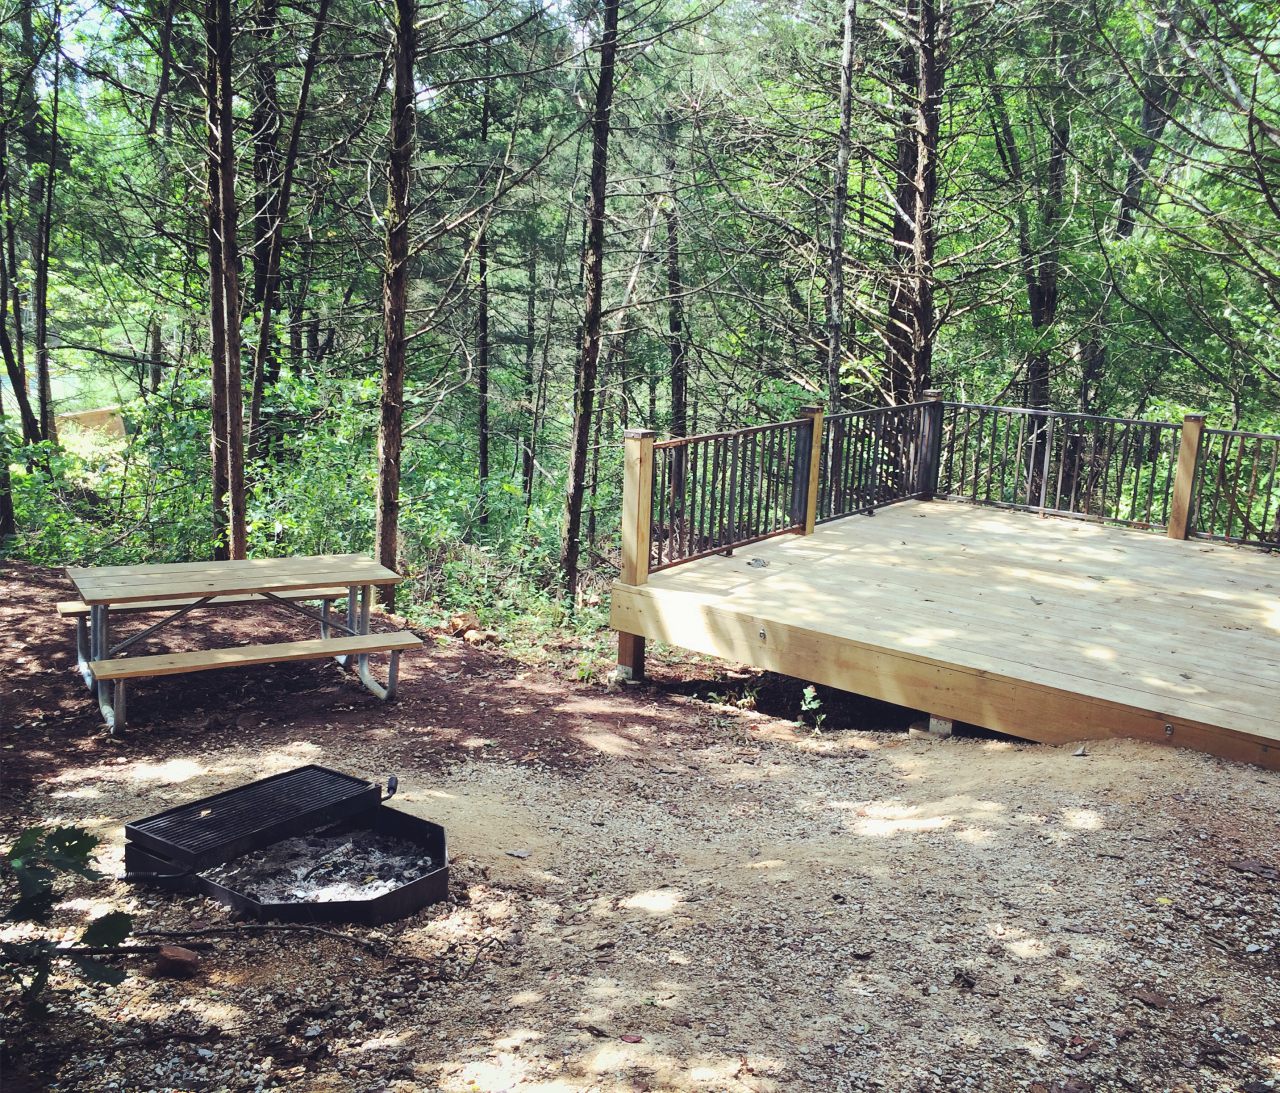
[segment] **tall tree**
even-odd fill
[[[932,359],[935,333],[934,264],[937,230],[935,214],[938,180],[938,160],[941,114],[941,98],[946,67],[946,0],[908,0],[903,13],[904,42],[900,50],[900,81],[902,98],[894,178],[891,243],[894,269],[890,284],[887,324],[888,368],[893,402],[915,402],[932,383]]]
[[[225,468],[227,551],[232,559],[243,559],[247,553],[247,532],[244,470],[243,399],[241,349],[239,267],[234,108],[234,31],[231,0],[207,0],[206,21],[211,69],[206,91],[209,99],[211,194],[216,192],[216,200],[210,200],[211,324],[215,353],[214,372],[215,461],[219,439],[224,444]],[[220,438],[217,433],[219,410],[226,423]],[[215,390],[221,382],[221,399]],[[221,360],[216,359],[220,340]],[[218,485],[215,469],[215,498]]]
[[[52,392],[52,361],[49,326],[49,282],[55,209],[55,196],[59,162],[59,128],[61,97],[62,45],[61,11],[56,2],[53,11],[53,67],[50,111],[48,159],[42,172],[32,172],[32,177],[40,177],[39,201],[37,206],[35,243],[33,250],[34,284],[32,298],[39,417],[43,440],[56,441],[56,423]]]
[[[667,336],[670,371],[670,431],[673,436],[683,436],[688,434],[688,403],[689,355],[685,308],[685,288],[681,271],[680,226],[676,150],[680,127],[673,111],[667,110],[664,120],[666,151],[665,162],[668,190],[667,200],[661,203],[666,229],[666,262]]]
[[[830,413],[837,413],[842,407],[841,378],[845,316],[845,220],[849,194],[849,172],[852,146],[853,112],[853,61],[857,0],[844,0],[843,10],[838,101],[839,117],[829,222],[827,332],[826,346],[828,402]]]
[[[228,492],[228,439],[226,361],[226,319],[223,238],[222,192],[220,168],[220,144],[218,0],[206,0],[205,21],[206,55],[205,75],[206,185],[207,222],[206,241],[208,265],[211,376],[210,441],[214,557],[221,559],[229,557],[227,502]]]
[[[478,437],[479,523],[487,526],[489,519],[490,434],[490,383],[491,361],[489,280],[489,228],[490,214],[485,212],[476,244],[477,278],[477,308],[476,353],[478,397]],[[490,45],[485,43],[485,79],[482,91],[480,138],[481,148],[487,152],[490,126],[492,75]]]
[[[406,321],[409,247],[411,170],[415,131],[414,77],[417,43],[414,0],[394,0],[393,27],[393,80],[387,184],[386,226],[383,283],[383,345],[375,539],[378,561],[393,570],[398,566],[398,533],[406,355]],[[394,609],[394,586],[386,586],[378,592],[385,608]]]
[[[590,122],[592,155],[585,221],[586,235],[581,266],[584,296],[581,342],[574,378],[573,412],[563,537],[560,555],[561,582],[568,595],[574,596],[578,581],[582,515],[602,332],[606,197],[609,161],[608,156],[618,40],[619,0],[603,0],[601,36],[599,42],[600,59],[596,79],[596,93]]]
[[[254,220],[259,234],[255,242],[255,301],[261,306],[253,366],[249,421],[249,445],[254,454],[262,454],[261,417],[265,387],[279,376],[279,368],[273,357],[273,325],[280,302],[280,278],[286,220],[289,215],[303,129],[308,112],[311,91],[320,56],[321,43],[326,27],[331,0],[318,1],[283,160],[280,164],[273,127],[279,124],[274,76],[265,74],[259,78],[260,110],[258,151],[254,169],[259,178],[258,210]],[[269,8],[274,20],[274,0],[268,0]]]

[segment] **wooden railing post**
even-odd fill
[[[650,565],[655,431],[639,429],[624,431],[624,472],[622,508],[620,583],[641,586],[647,583]],[[641,679],[644,673],[645,640],[643,636],[620,632],[618,636],[618,663],[621,674],[626,678]]]
[[[801,535],[811,535],[815,529],[820,483],[820,473],[822,461],[824,412],[822,406],[806,406],[800,408],[799,415],[810,419],[811,427],[807,442],[797,453],[796,482],[804,482],[803,505],[797,523],[802,525]],[[807,455],[807,467],[804,461]]]
[[[1199,456],[1205,423],[1205,414],[1189,414],[1184,416],[1180,438],[1167,532],[1168,536],[1175,539],[1187,539],[1193,530],[1194,518],[1194,493]]]
[[[641,585],[647,583],[650,561],[650,541],[652,510],[655,431],[644,429],[629,430],[624,431],[624,475],[622,505],[622,542],[621,581],[626,584]]]
[[[928,404],[922,412],[921,421],[920,450],[916,491],[921,500],[932,500],[938,488],[943,426],[943,411],[942,392],[937,389],[929,389],[924,392],[924,399]]]

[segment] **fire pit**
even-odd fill
[[[247,917],[298,922],[339,921],[377,925],[402,917],[447,896],[448,872],[444,828],[391,808],[377,785],[320,766],[310,765],[206,798],[126,825],[126,880],[211,896]]]

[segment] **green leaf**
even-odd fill
[[[132,917],[123,911],[112,911],[98,917],[91,922],[80,937],[80,944],[97,947],[112,947],[121,944],[128,936],[132,927]]]

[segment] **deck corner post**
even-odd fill
[[[629,430],[624,431],[624,474],[622,508],[620,580],[626,585],[644,585],[649,574],[652,511],[655,431],[644,429]]]
[[[1184,415],[1180,436],[1174,484],[1171,500],[1167,532],[1169,538],[1186,540],[1194,531],[1194,517],[1195,485],[1206,416],[1202,413]]]
[[[797,452],[796,483],[802,488],[803,506],[796,515],[796,523],[801,525],[801,535],[811,535],[815,529],[819,495],[823,445],[824,410],[822,406],[802,406],[798,412],[800,417],[810,419],[810,430],[806,439]]]
[[[624,473],[622,506],[620,583],[636,586],[647,584],[651,557],[651,530],[654,478],[654,444],[657,432],[647,429],[629,429],[624,431]],[[644,674],[645,639],[641,636],[618,631],[618,666],[625,678],[642,679]]]
[[[929,389],[923,392],[924,407],[921,417],[921,427],[919,441],[918,479],[916,485],[916,492],[920,500],[933,500],[938,488],[940,470],[944,408],[942,391],[938,389]]]

